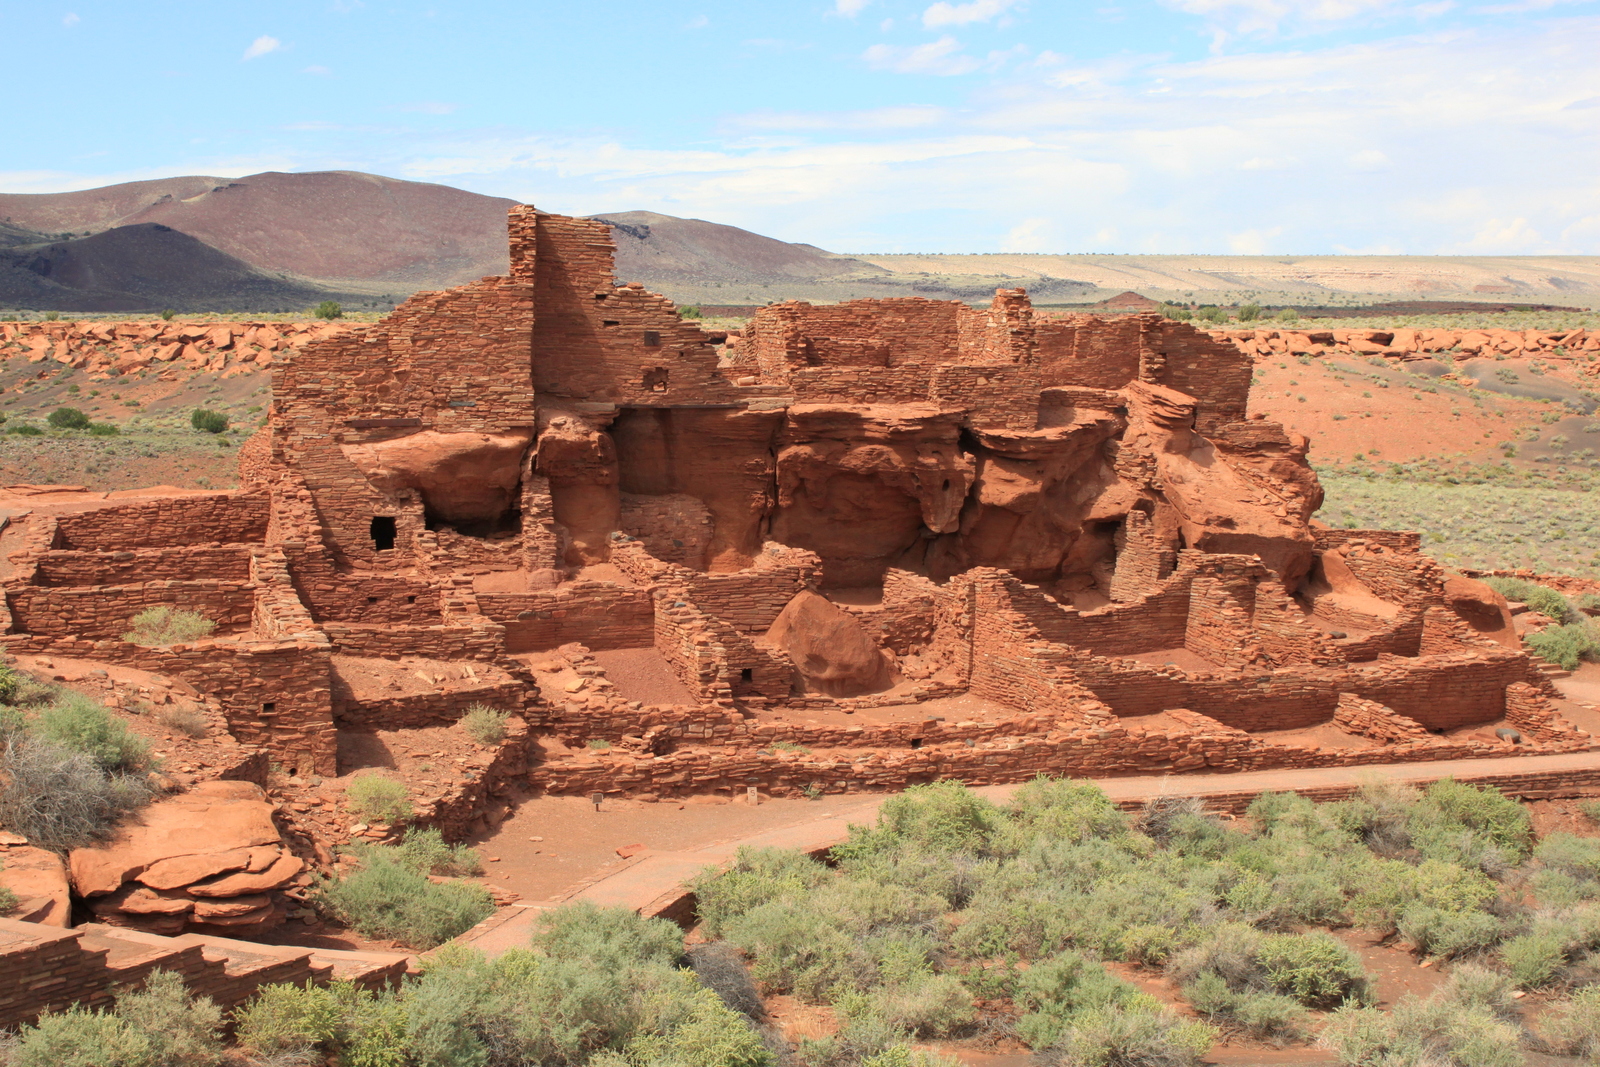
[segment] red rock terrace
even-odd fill
[[[1322,501],[1304,440],[1247,413],[1252,359],[1236,347],[1159,316],[1036,318],[1024,291],[1000,290],[988,308],[917,299],[766,306],[739,335],[706,332],[637,284],[616,284],[606,224],[513,208],[510,275],[414,297],[384,321],[335,332],[276,357],[271,423],[241,451],[241,492],[59,498],[14,510],[2,537],[6,643],[13,653],[99,661],[175,679],[223,714],[234,743],[267,755],[233,776],[252,777],[269,761],[304,775],[339,775],[358,735],[436,731],[481,702],[520,716],[500,752],[427,814],[457,834],[490,809],[495,785],[514,775],[548,791],[674,795],[755,787],[768,793],[893,788],[941,777],[996,783],[1043,773],[1083,775],[1369,763],[1588,749],[1543,671],[1518,645],[1504,601],[1484,586],[1439,570],[1408,533],[1324,530],[1309,520]],[[217,632],[197,643],[148,649],[120,639],[132,614],[159,603],[201,611]]]

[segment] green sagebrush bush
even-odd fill
[[[142,991],[121,995],[111,1011],[97,1011],[75,1006],[63,1012],[44,1014],[35,1025],[25,1025],[7,1061],[9,1067],[211,1067],[225,1062],[220,1038],[221,1012],[208,997],[190,997],[178,975],[164,971],[151,972]]]
[[[1595,660],[1600,657],[1600,634],[1592,621],[1586,619],[1547,628],[1539,632],[1528,635],[1525,642],[1543,658],[1569,671],[1577,669],[1584,660]]]
[[[207,409],[195,409],[191,414],[191,425],[193,429],[212,434],[221,434],[228,429],[230,420],[226,414]]]
[[[201,640],[213,634],[215,623],[196,612],[159,604],[146,609],[130,619],[130,629],[123,634],[123,641],[149,647],[159,647]]]
[[[408,1018],[402,999],[361,989],[350,982],[336,981],[326,986],[278,984],[263,987],[251,1001],[234,1013],[238,1046],[262,1057],[281,1057],[309,1062],[329,1055],[348,1067],[405,1067],[408,1063]]]
[[[634,1067],[767,1067],[773,1060],[748,1022],[677,964],[682,954],[681,931],[665,920],[643,918],[623,909],[600,909],[587,905],[570,905],[551,911],[528,949],[512,950],[490,961],[474,950],[452,946],[431,958],[419,980],[408,984],[403,996],[412,1056],[421,1063],[483,1063],[487,1061],[569,1067],[607,1064]]]
[[[387,823],[402,821],[413,815],[408,789],[404,782],[376,772],[355,775],[346,786],[346,794],[358,815],[369,821]]]
[[[145,770],[151,760],[149,744],[92,698],[70,690],[62,690],[53,702],[39,711],[30,727],[38,737],[88,756],[102,771],[129,773]]]
[[[46,419],[48,425],[55,429],[74,429],[79,430],[89,428],[91,421],[87,415],[79,409],[68,407],[57,407]]]
[[[1590,1063],[1600,1062],[1600,986],[1588,986],[1575,991],[1566,1002],[1555,1005],[1542,1021],[1542,1037],[1551,1050],[1561,1054],[1579,1057]]]
[[[1512,1021],[1513,1011],[1504,980],[1481,969],[1460,966],[1443,987],[1426,999],[1403,996],[1387,1014],[1374,1008],[1343,1007],[1333,1013],[1319,1038],[1321,1044],[1338,1052],[1341,1063],[1357,1067],[1521,1067],[1520,1030]]]
[[[721,871],[709,868],[690,883],[696,894],[700,919],[708,936],[720,936],[726,922],[780,897],[813,889],[830,880],[833,876],[826,866],[796,851],[779,849],[755,849],[741,847],[731,867]]]
[[[481,703],[475,703],[469,706],[461,721],[463,727],[469,736],[481,744],[497,744],[506,738],[509,717],[507,713]]]
[[[367,937],[392,939],[415,948],[428,950],[470,929],[493,911],[492,899],[483,887],[463,882],[433,883],[414,852],[406,852],[403,847],[370,847],[359,852],[360,869],[324,884],[317,889],[317,900],[324,907]]]
[[[960,852],[982,855],[988,852],[994,837],[1004,824],[1003,812],[991,802],[971,792],[960,781],[942,781],[911,786],[886,801],[880,808],[877,827],[850,826],[850,840],[832,850],[835,860],[846,861],[893,848],[904,847],[942,854]]]

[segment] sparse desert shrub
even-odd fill
[[[376,850],[419,873],[446,876],[461,877],[481,874],[483,869],[481,858],[476,849],[466,845],[451,845],[445,842],[439,829],[414,827],[406,830],[399,844],[365,846],[367,850]]]
[[[1524,989],[1538,989],[1548,985],[1559,973],[1567,960],[1565,939],[1552,929],[1521,934],[1504,942],[1499,949],[1499,955],[1514,983]]]
[[[215,630],[215,623],[196,612],[158,604],[144,610],[130,620],[130,630],[122,635],[124,641],[149,647],[158,647],[197,641],[209,636]]]
[[[4,916],[14,909],[19,904],[19,899],[12,890],[0,885],[0,916]],[[0,862],[0,869],[4,868],[4,864]]]
[[[45,431],[34,425],[26,423],[7,423],[4,433],[23,436],[42,436]]]
[[[1237,310],[1237,317],[1240,322],[1247,322],[1254,321],[1262,317],[1262,309],[1258,304],[1252,303],[1239,306]]]
[[[195,409],[191,414],[191,425],[194,429],[211,434],[220,434],[226,431],[230,425],[228,415],[208,409]]]
[[[923,785],[913,785],[888,799],[880,809],[877,827],[869,829],[851,825],[850,840],[833,850],[833,855],[841,861],[860,857],[876,851],[905,847],[939,853],[967,852],[976,855],[984,855],[1003,823],[1002,811],[988,800],[978,796],[956,781],[941,781]]]
[[[778,898],[807,892],[828,882],[833,877],[826,866],[793,850],[740,848],[733,864],[725,871],[708,870],[695,878],[691,884],[697,896],[699,916],[708,934],[714,936],[720,934],[728,922]]]
[[[418,949],[430,949],[466,931],[493,911],[492,899],[483,887],[463,882],[432,883],[426,875],[378,849],[362,854],[360,870],[322,885],[316,894],[322,905],[367,937],[392,939]]]
[[[688,952],[690,965],[702,983],[717,993],[728,1007],[754,1021],[760,1021],[766,1017],[765,1006],[759,991],[751,977],[742,956],[735,947],[723,940],[693,946]]]
[[[1110,1005],[1081,1013],[1050,1051],[1062,1067],[1188,1067],[1198,1064],[1214,1043],[1216,1031],[1206,1024],[1181,1018],[1171,1011],[1146,1003],[1127,1007]]]
[[[1590,1063],[1600,1062],[1600,986],[1588,986],[1575,991],[1567,1002],[1557,1006],[1543,1018],[1542,1036],[1552,1050],[1561,1054],[1580,1057]]]
[[[1277,992],[1290,996],[1310,1007],[1328,1007],[1351,1000],[1361,1000],[1366,996],[1368,983],[1358,955],[1326,932],[1315,932],[1306,934],[1273,934],[1262,938],[1258,959],[1267,980]]]
[[[110,773],[130,773],[144,770],[150,762],[150,749],[146,741],[129,730],[125,723],[111,715],[107,709],[89,697],[71,690],[61,690],[54,702],[40,711],[34,720],[33,729],[39,737],[88,756],[104,771]]]
[[[329,321],[343,317],[343,311],[341,306],[337,301],[327,300],[321,302],[313,308],[313,316]]]
[[[1425,905],[1417,905],[1404,909],[1399,915],[1397,926],[1401,937],[1414,946],[1418,952],[1445,960],[1469,954],[1491,946],[1502,937],[1502,923],[1494,916],[1481,910],[1449,911]]]
[[[405,1005],[397,998],[364,990],[342,980],[325,986],[276,984],[262,987],[253,999],[235,1012],[237,1043],[266,1063],[293,1061],[309,1064],[330,1057],[352,1067],[403,1067],[409,1045]]]
[[[1520,1030],[1493,1009],[1475,1001],[1472,991],[1453,981],[1424,1000],[1413,996],[1402,997],[1388,1014],[1375,1008],[1342,1007],[1332,1014],[1319,1039],[1322,1046],[1338,1051],[1341,1063],[1357,1067],[1521,1067]]]
[[[34,1026],[24,1026],[7,1062],[12,1067],[211,1067],[225,1062],[220,1036],[221,1012],[208,997],[190,997],[180,977],[168,971],[152,971],[143,990],[122,995],[111,1011],[94,1011],[75,1006],[66,1011],[43,1015]]]
[[[1294,308],[1283,308],[1278,312],[1277,317],[1279,321],[1291,324],[1298,322],[1300,317],[1298,311]]]
[[[461,721],[466,733],[479,743],[491,745],[501,743],[507,733],[508,714],[482,703],[475,703],[469,706]]]
[[[1593,623],[1586,618],[1581,621],[1547,628],[1539,632],[1528,635],[1525,642],[1540,656],[1566,670],[1576,670],[1582,661],[1600,659],[1600,634]]]
[[[408,818],[413,814],[409,801],[409,791],[403,782],[378,773],[367,773],[354,776],[346,787],[346,794],[358,814],[370,822],[392,823]]]
[[[25,676],[9,665],[0,664],[0,704],[12,704],[17,698],[23,684]]]
[[[87,429],[91,436],[104,437],[120,435],[120,430],[116,425],[109,423],[102,423],[96,422],[90,424]]]
[[[206,737],[209,732],[209,725],[205,716],[194,708],[173,708],[161,711],[157,717],[162,724],[189,737],[197,739]]]
[[[78,430],[87,429],[90,425],[90,418],[79,409],[68,407],[57,407],[46,419],[48,425],[55,429],[69,429]]]
[[[107,835],[120,817],[150,800],[151,789],[142,777],[106,773],[90,755],[37,737],[13,732],[0,751],[0,826],[23,836],[39,847],[61,851],[84,845]]]

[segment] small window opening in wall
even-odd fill
[[[406,603],[409,605],[415,604],[417,599],[415,595],[408,595],[406,598]]]
[[[610,327],[620,326],[620,320],[602,320],[603,326]]]
[[[668,388],[669,373],[666,368],[648,368],[644,373],[642,381],[645,389],[652,392],[665,393]]]
[[[377,596],[369,596],[365,598],[367,604],[376,604],[379,599]]]
[[[262,705],[262,712],[265,714],[271,714],[275,712],[276,707],[275,702],[267,702]]]
[[[919,737],[911,738],[910,744],[913,749],[920,749],[923,743],[923,739]]]
[[[605,293],[595,293],[593,298],[597,301],[602,301],[606,300],[609,294]]]
[[[369,531],[376,550],[388,550],[394,547],[397,533],[396,518],[388,516],[377,516],[371,520]]]
[[[951,483],[950,479],[944,479],[943,481],[942,488],[944,491],[948,491],[951,487]]]
[[[745,668],[741,670],[741,681],[747,683],[753,682],[753,668]]]
[[[661,342],[659,331],[650,331],[648,330],[643,332],[643,344],[646,346],[659,346]]]

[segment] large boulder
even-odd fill
[[[1506,598],[1485,583],[1455,574],[1444,582],[1443,594],[1446,605],[1480,635],[1512,649],[1520,649],[1521,645]]]
[[[852,615],[817,593],[807,590],[795,596],[777,617],[766,634],[766,641],[787,653],[810,689],[831,696],[852,696],[888,688],[892,683],[892,670],[887,660],[860,622]]]
[[[273,893],[302,877],[303,862],[284,849],[272,817],[273,808],[262,790],[252,783],[216,781],[198,784],[190,792],[156,802],[129,818],[106,844],[74,850],[69,857],[72,883],[99,921],[163,934],[214,927],[263,929],[281,921],[286,910]]]

